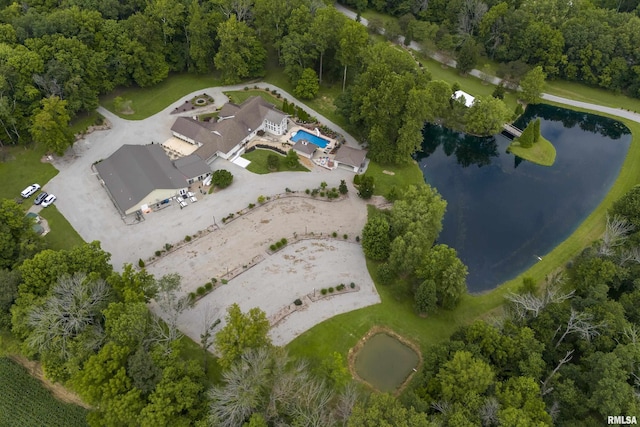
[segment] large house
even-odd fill
[[[203,180],[213,172],[207,163],[194,154],[172,161],[167,156],[163,148],[159,145],[123,145],[108,158],[96,164],[96,169],[102,182],[106,188],[116,206],[122,215],[128,215],[140,210],[152,209],[168,202],[170,198],[186,192],[189,185],[197,181]]]
[[[209,162],[217,157],[229,159],[242,153],[243,147],[260,131],[265,131],[278,136],[285,134],[287,130],[287,116],[261,97],[255,96],[248,99],[240,105],[229,103],[225,104],[219,112],[218,122],[203,122],[186,117],[178,117],[171,129],[174,136],[199,147],[194,153],[204,161]]]

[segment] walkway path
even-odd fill
[[[640,114],[619,108],[615,108],[603,106],[596,104],[578,101],[545,93],[540,96],[545,100],[557,103],[609,114],[631,120],[640,123]],[[436,52],[422,51],[422,47],[417,43],[413,41],[407,46],[413,50],[423,52],[436,61],[454,68],[458,67],[456,61]],[[489,82],[495,85],[499,85],[504,81],[500,78],[495,76],[489,76],[485,73],[477,69],[473,69],[468,73],[471,75]],[[349,18],[355,20],[357,16],[356,13],[339,4],[334,4],[337,10]],[[360,24],[367,26],[369,21],[361,17]],[[398,37],[398,44],[404,45],[404,37]]]

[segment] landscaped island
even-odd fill
[[[519,157],[529,161],[544,166],[553,166],[556,156],[556,150],[552,143],[545,138],[540,134],[539,119],[530,123],[525,129],[520,137],[514,139],[507,149],[507,151]]]

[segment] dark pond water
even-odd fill
[[[436,188],[449,203],[439,241],[456,249],[460,257],[469,268],[468,287],[470,292],[479,292],[491,289],[527,269],[572,233],[604,197],[616,179],[627,152],[631,139],[630,131],[621,123],[607,118],[545,105],[528,107],[526,112],[515,124],[522,130],[530,120],[540,117],[541,121],[541,134],[554,144],[557,152],[556,163],[551,167],[539,166],[505,152],[511,141],[502,135],[480,138],[459,133],[434,125],[426,125],[422,151],[415,156],[428,183]]]
[[[355,369],[359,376],[380,391],[385,392],[394,392],[402,384],[418,365],[419,357],[415,351],[395,338],[385,333],[378,333],[369,338],[357,354],[355,362]]]

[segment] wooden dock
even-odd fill
[[[515,137],[519,137],[521,136],[523,131],[520,129],[510,124],[504,124],[503,127],[504,131],[511,135],[515,138]]]

